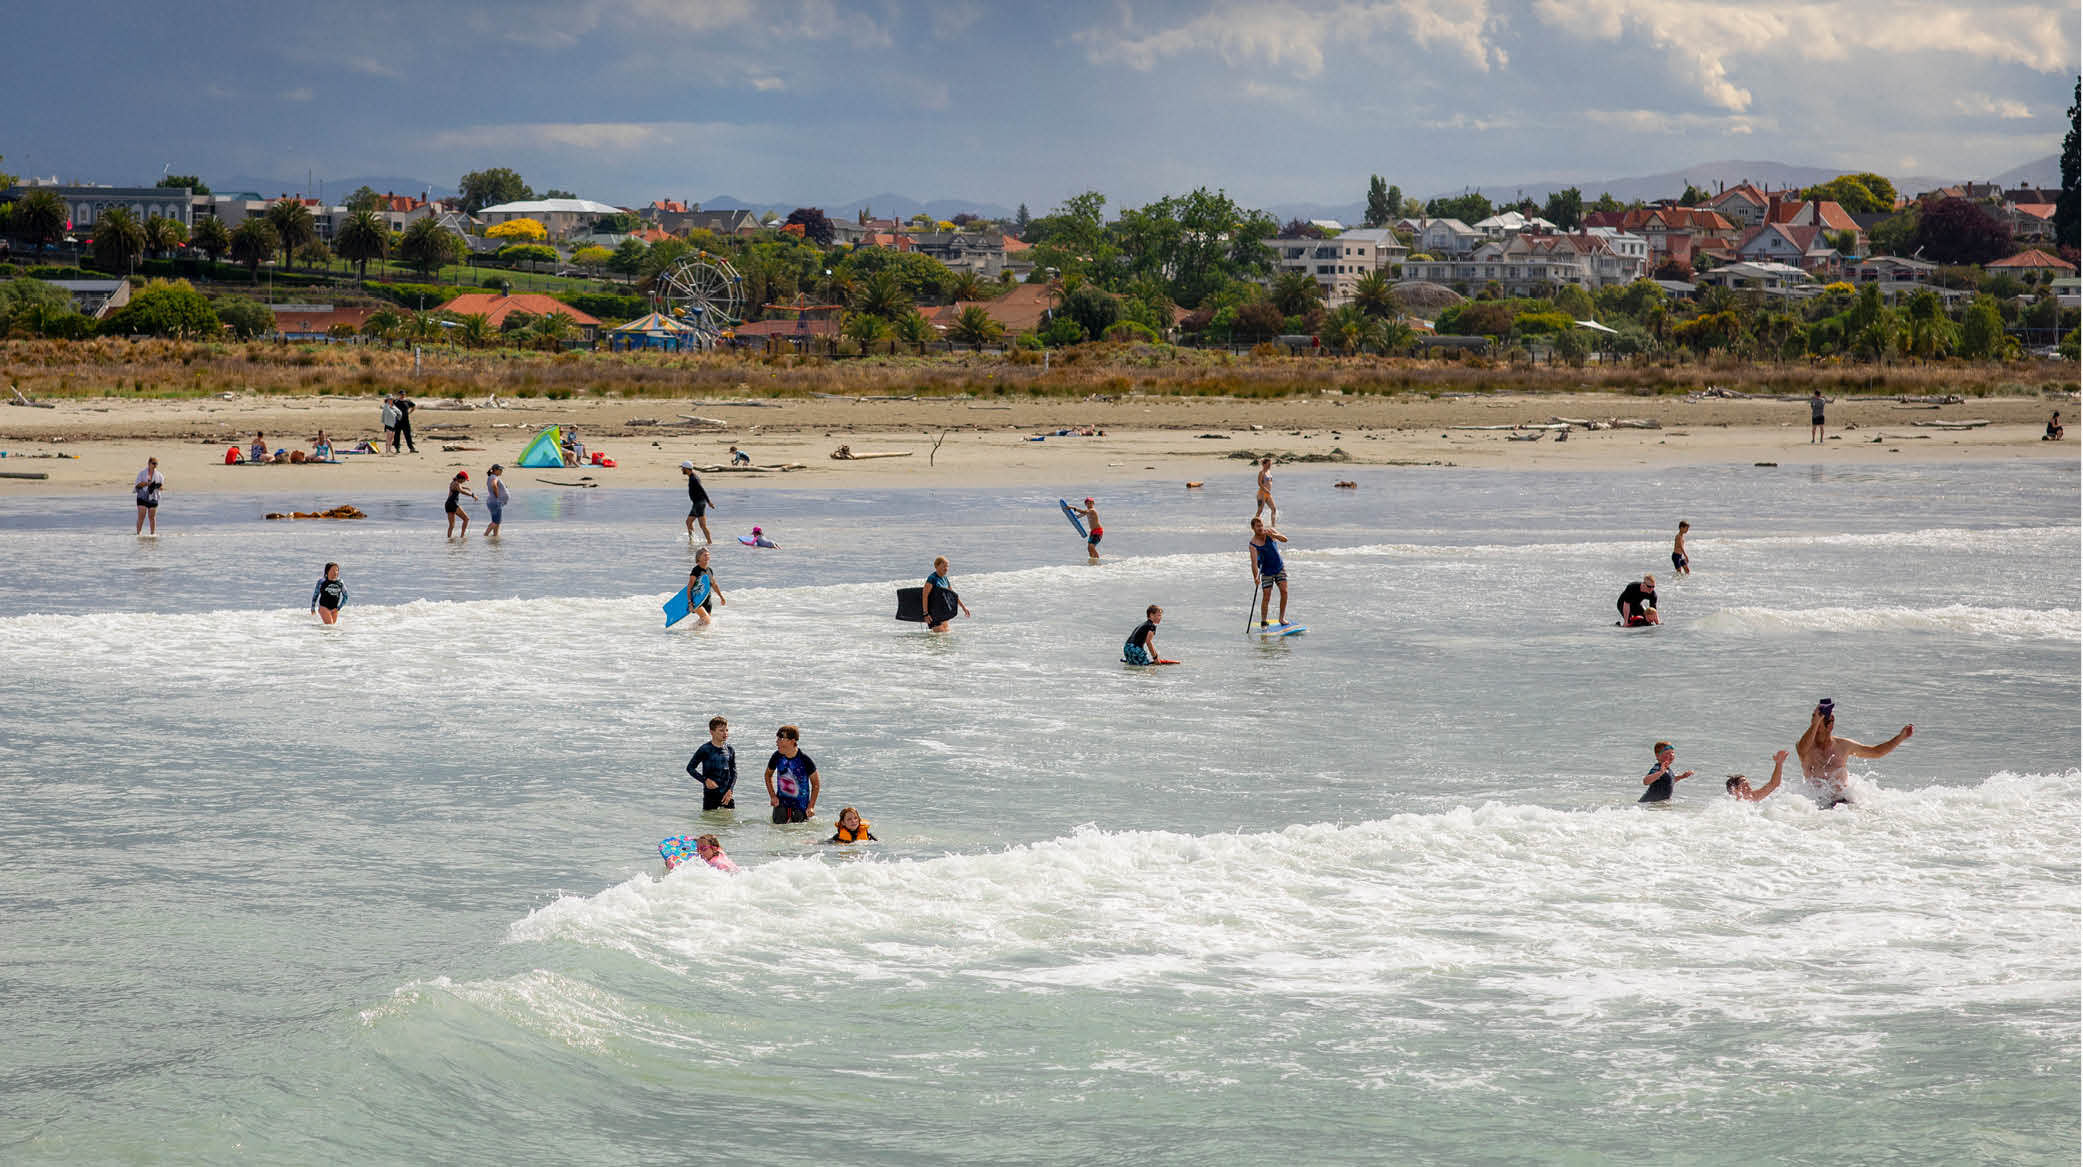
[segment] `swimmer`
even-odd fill
[[[1123,646],[1123,657],[1125,662],[1134,665],[1152,665],[1177,663],[1159,658],[1155,645],[1155,635],[1163,617],[1163,608],[1152,603],[1146,609],[1146,620],[1133,631]]]
[[[336,562],[329,562],[324,565],[321,579],[314,588],[311,603],[311,611],[318,614],[323,624],[332,625],[337,622],[339,612],[347,601],[347,592],[340,578],[340,568]]]
[[[859,841],[879,841],[869,830],[870,824],[863,819],[855,807],[848,806],[841,809],[834,836],[824,841],[829,844],[848,844]]]
[[[1621,626],[1633,627],[1661,624],[1656,605],[1656,587],[1653,575],[1645,574],[1639,583],[1632,582],[1625,588],[1616,601]]]
[[[762,527],[756,526],[752,528],[750,545],[756,548],[776,549],[780,545],[764,536]]]
[[[1253,536],[1246,546],[1254,577],[1260,591],[1260,627],[1268,626],[1267,616],[1273,589],[1278,587],[1280,598],[1280,624],[1287,624],[1288,587],[1284,562],[1275,544],[1288,542],[1286,537],[1256,516],[1250,522]]]
[[[444,506],[448,524],[447,537],[454,537],[457,532],[457,520],[461,520],[462,535],[466,536],[470,517],[460,506],[459,495],[467,495],[475,500],[477,496],[467,488],[468,475],[467,471],[458,471],[449,484],[448,491]]]
[[[1677,574],[1690,575],[1689,556],[1685,547],[1685,537],[1689,529],[1689,522],[1681,521],[1678,527],[1671,555],[1674,570]]]
[[[699,836],[695,841],[695,854],[710,867],[728,874],[736,874],[739,870],[738,866],[724,853],[716,836],[712,834]],[[684,853],[675,847],[684,847],[686,841],[683,837],[665,840],[659,849],[668,873],[684,862]]]
[[[1675,751],[1668,741],[1659,741],[1652,747],[1657,762],[1642,779],[1642,784],[1648,788],[1637,801],[1645,803],[1666,801],[1671,798],[1675,782],[1693,776],[1694,771],[1688,770],[1681,773],[1673,773],[1671,768],[1675,760]]]
[[[1774,755],[1774,766],[1771,779],[1762,787],[1753,789],[1745,776],[1740,774],[1728,776],[1725,786],[1728,796],[1744,801],[1753,802],[1760,801],[1774,793],[1781,786],[1783,767],[1789,755],[1789,751],[1781,750]]]
[[[728,744],[729,726],[725,718],[717,715],[708,721],[709,740],[700,746],[687,764],[686,772],[701,783],[704,812],[734,808],[734,786],[737,779],[735,749]]]
[[[712,622],[710,613],[714,610],[714,606],[727,606],[727,599],[716,582],[710,564],[710,552],[706,546],[698,549],[694,568],[690,572],[686,593],[690,601],[690,606],[697,619],[697,626],[707,626]],[[699,605],[691,604],[692,598],[696,593],[704,576],[708,577],[709,585],[708,593]]]
[[[489,519],[482,536],[489,537],[496,536],[499,532],[505,506],[511,495],[503,481],[503,465],[494,463],[488,470],[486,503]]]
[[[1254,518],[1270,509],[1269,523],[1277,524],[1277,506],[1274,501],[1270,479],[1273,462],[1271,455],[1261,459],[1257,480],[1257,500],[1258,506],[1254,514]]]
[[[1876,759],[1885,756],[1913,735],[1913,725],[1905,725],[1897,735],[1878,745],[1871,746],[1834,736],[1834,701],[1825,697],[1812,712],[1810,725],[1798,741],[1796,750],[1804,776],[1819,806],[1827,809],[1851,804],[1847,791],[1849,758]]]
[[[1097,561],[1099,557],[1097,549],[1104,533],[1093,499],[1089,497],[1084,500],[1083,508],[1072,508],[1073,512],[1083,518],[1088,531],[1087,541],[1088,557],[1091,561]]]

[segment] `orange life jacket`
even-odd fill
[[[865,820],[860,820],[858,827],[850,830],[842,824],[837,825],[834,840],[839,843],[851,843],[869,838],[869,823]]]

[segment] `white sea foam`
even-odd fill
[[[2069,640],[2083,639],[2083,616],[2073,610],[2040,610],[2008,607],[1991,608],[1952,605],[1931,609],[1827,607],[1804,609],[1783,609],[1740,606],[1720,609],[1701,618],[1698,627],[1713,632],[1770,637],[1810,632],[1895,632],[1946,633],[2016,640],[2056,639]]]

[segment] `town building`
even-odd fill
[[[1738,239],[1732,252],[1736,261],[1789,264],[1811,272],[1833,268],[1841,258],[1826,236],[1823,228],[1811,225],[1795,226],[1783,223],[1766,223],[1751,228]]]
[[[122,279],[106,280],[87,279],[83,280],[51,280],[50,284],[66,292],[71,298],[74,310],[95,319],[103,319],[129,302],[131,297],[130,281]]]
[[[187,188],[144,188],[34,183],[0,190],[0,202],[17,201],[33,190],[45,190],[56,194],[64,202],[71,231],[89,231],[103,212],[112,207],[124,207],[141,223],[153,217],[170,219],[192,228],[191,191]]]
[[[2049,279],[2077,275],[2077,266],[2045,250],[2031,249],[2018,254],[1984,264],[1984,271],[1990,273],[2006,273],[2025,279]]]
[[[463,293],[439,307],[440,311],[458,316],[483,314],[492,328],[497,329],[510,317],[518,313],[534,316],[562,313],[569,317],[589,342],[596,339],[603,322],[546,294]]]
[[[1695,279],[1698,285],[1788,294],[1800,289],[1813,289],[1815,285],[1812,275],[1800,268],[1786,263],[1738,261],[1699,274]]]
[[[342,326],[356,334],[379,309],[367,307],[339,307],[329,304],[279,304],[270,306],[275,320],[274,337],[289,341],[334,341],[333,330]]]
[[[1297,271],[1310,275],[1322,289],[1325,306],[1335,308],[1351,302],[1358,281],[1368,274],[1378,272],[1392,278],[1410,251],[1389,228],[1357,228],[1332,237],[1320,239],[1302,238],[1275,238],[1267,242],[1274,255],[1275,273]]]
[[[585,199],[559,198],[515,201],[482,208],[476,217],[488,226],[523,218],[533,219],[541,223],[551,237],[562,238],[589,229],[595,219],[622,213],[621,208]]]
[[[955,272],[970,272],[986,279],[996,279],[1006,268],[1006,256],[1003,235],[995,231],[977,232],[917,232],[909,237],[913,250],[939,261]]]
[[[1507,239],[1483,243],[1469,256],[1444,259],[1413,259],[1405,261],[1402,273],[1409,279],[1444,285],[1467,294],[1494,281],[1508,297],[1546,296],[1561,286],[1575,286],[1590,290],[1629,283],[1641,275],[1641,260],[1616,254],[1604,238],[1593,234],[1543,235],[1520,233]]]

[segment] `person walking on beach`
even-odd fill
[[[934,596],[936,589],[945,589],[955,600],[956,605],[963,616],[969,616],[970,612],[952,588],[947,575],[949,565],[946,557],[937,557],[933,564],[933,570],[924,581],[921,598],[922,608],[926,615],[929,631],[945,631],[948,626],[947,620],[936,620],[934,613],[935,609]]]
[[[727,601],[716,582],[710,564],[710,552],[706,546],[698,550],[696,560],[688,578],[687,593],[691,609],[697,620],[697,626],[707,626],[712,622],[710,614],[716,606],[727,606]],[[708,579],[708,589],[699,605],[692,604],[692,599],[699,591],[704,577]]]
[[[315,585],[311,601],[311,611],[317,614],[324,625],[336,624],[340,611],[347,601],[346,589],[340,578],[340,568],[336,562],[329,562],[324,565],[321,579]]]
[[[1745,776],[1740,774],[1728,776],[1724,787],[1728,795],[1741,801],[1756,802],[1768,797],[1781,786],[1784,764],[1789,756],[1789,751],[1781,750],[1774,755],[1774,766],[1771,779],[1762,787],[1753,789]]]
[[[1277,506],[1274,501],[1270,479],[1273,463],[1272,456],[1266,456],[1261,459],[1257,479],[1257,508],[1254,513],[1254,518],[1269,511],[1268,522],[1277,526]]]
[[[1821,700],[1812,712],[1810,724],[1797,743],[1796,751],[1806,781],[1819,806],[1827,809],[1850,804],[1848,793],[1848,760],[1853,757],[1875,759],[1885,756],[1913,735],[1914,725],[1905,725],[1897,735],[1878,745],[1871,746],[1834,736],[1834,700],[1827,698]]]
[[[156,536],[156,512],[164,482],[156,457],[149,457],[146,466],[137,475],[134,486],[134,494],[137,510],[136,528],[133,534],[143,534],[149,524],[151,534]]]
[[[417,453],[416,445],[413,434],[411,415],[416,408],[415,403],[400,392],[394,400],[398,413],[397,440],[403,443],[410,452]],[[397,445],[394,441],[394,453]]]
[[[469,519],[467,512],[462,509],[458,496],[466,495],[475,500],[477,496],[467,487],[468,476],[467,471],[458,471],[450,481],[444,507],[448,522],[447,535],[452,538],[457,534],[457,520],[461,519],[461,532],[466,538]]]
[[[1678,526],[1671,557],[1675,574],[1690,575],[1689,558],[1685,545],[1685,537],[1689,530],[1689,522],[1682,520]]]
[[[1809,402],[1811,409],[1811,444],[1823,443],[1824,436],[1826,400],[1819,387],[1813,390]]]
[[[1657,606],[1656,585],[1653,575],[1645,574],[1639,582],[1630,582],[1617,599],[1616,604],[1620,618],[1619,623],[1626,628],[1661,624]]]
[[[1087,542],[1089,560],[1095,562],[1099,559],[1098,546],[1104,533],[1093,498],[1084,498],[1084,506],[1080,508],[1072,508],[1074,513],[1082,517],[1086,525],[1088,533]]]
[[[387,394],[384,398],[380,413],[381,422],[384,432],[383,447],[384,453],[395,455],[398,451],[398,427],[400,415],[396,394]]]
[[[692,461],[683,461],[679,466],[685,478],[690,508],[685,524],[689,540],[692,541],[695,525],[700,524],[704,543],[714,543],[705,516],[707,509],[714,504],[701,481]]]
[[[812,817],[821,788],[821,780],[815,762],[799,748],[800,731],[794,725],[783,725],[777,731],[776,749],[768,761],[764,778],[772,809],[772,821],[777,824],[803,822]]]
[[[503,482],[503,465],[494,463],[487,472],[487,493],[485,500],[488,512],[487,525],[482,533],[485,538],[499,534],[504,508],[510,496]]]
[[[737,779],[735,749],[728,744],[729,728],[726,718],[715,716],[708,723],[710,739],[698,748],[686,766],[686,772],[701,784],[703,797],[702,809],[706,812],[722,809],[734,809],[734,786]]]
[[[1279,624],[1287,624],[1288,587],[1283,558],[1274,543],[1287,543],[1285,536],[1256,516],[1250,522],[1253,537],[1246,546],[1254,578],[1260,592],[1260,627],[1268,627],[1268,614],[1273,588],[1279,588]]]
[[[1644,803],[1668,801],[1671,797],[1675,782],[1693,776],[1694,771],[1688,770],[1681,773],[1673,773],[1676,752],[1668,741],[1658,741],[1653,748],[1655,763],[1643,778],[1641,783],[1647,788],[1637,801]]]

